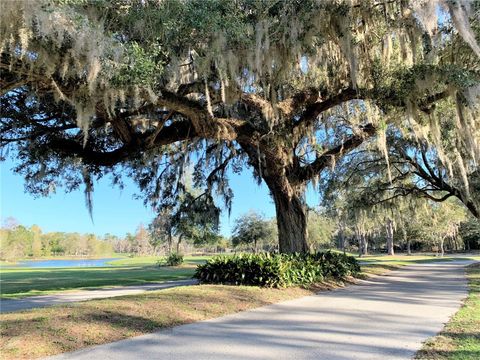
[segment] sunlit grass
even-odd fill
[[[146,266],[157,265],[158,262],[165,258],[164,256],[142,256],[138,257],[129,257],[111,261],[107,263],[115,266]],[[213,256],[185,256],[184,259],[185,264],[190,264],[195,265],[203,263]]]
[[[0,285],[2,298],[17,298],[27,296],[46,294],[54,292],[84,288],[127,285],[187,279],[192,277],[194,272],[195,266],[169,267],[164,267],[160,268],[155,266],[137,267],[128,267],[69,268],[37,268],[5,269],[1,271],[1,281]]]
[[[185,257],[185,262],[182,266],[174,267],[160,267],[156,264],[163,257],[138,257],[128,258],[112,261],[114,266],[80,268],[82,267],[56,268],[3,268],[0,272],[0,293],[2,298],[19,298],[28,296],[48,294],[63,291],[96,287],[130,285],[177,280],[190,279],[193,275],[197,264],[205,262],[210,256]]]

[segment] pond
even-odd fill
[[[96,267],[113,266],[106,263],[115,260],[119,258],[103,258],[101,259],[62,259],[40,260],[29,260],[21,261],[17,262],[16,267],[39,268],[44,268],[77,267]]]

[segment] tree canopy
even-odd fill
[[[184,193],[185,170],[193,162],[195,186],[223,197],[225,207],[230,208],[233,194],[228,185],[228,168],[238,172],[248,165],[257,179],[269,186],[276,208],[280,252],[308,251],[304,192],[306,184],[317,181],[322,174],[355,149],[362,149],[368,139],[373,139],[391,172],[387,139],[389,127],[406,137],[414,148],[424,143],[435,148],[436,163],[463,178],[462,196],[473,200],[468,177],[480,160],[480,119],[478,115],[479,73],[479,2],[462,0],[335,1],[237,0],[122,0],[118,1],[58,0],[26,1],[4,1],[0,3],[1,95],[2,114],[0,144],[5,155],[9,151],[19,162],[15,170],[25,177],[27,190],[45,196],[62,185],[69,191],[84,184],[88,206],[95,179],[109,174],[119,186],[123,175],[135,179],[148,203],[158,208],[173,207]],[[442,134],[444,108],[454,109],[447,142]]]

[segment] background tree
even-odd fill
[[[469,251],[470,250],[480,250],[480,220],[470,218],[460,224],[459,231],[460,236],[463,238],[465,245],[465,250]]]
[[[42,245],[41,236],[42,232],[40,227],[37,225],[33,225],[29,228],[32,233],[32,235],[31,256],[36,257],[34,258],[42,256]]]
[[[253,211],[251,211],[236,219],[233,231],[232,242],[233,246],[238,246],[242,244],[249,245],[253,245],[254,252],[258,252],[258,245],[262,242],[268,242],[272,235],[271,223],[261,215]]]
[[[335,224],[333,220],[327,217],[323,212],[315,210],[310,210],[308,213],[308,242],[310,246],[313,250],[318,250],[322,248],[329,248],[332,246],[333,234],[335,228]]]
[[[162,209],[152,221],[149,225],[149,230],[152,241],[154,246],[157,247],[163,244],[166,248],[166,252],[171,253],[173,244],[173,220],[172,215],[170,210]]]
[[[137,228],[134,239],[133,251],[136,253],[140,255],[146,255],[150,253],[151,249],[149,234],[142,223]]]
[[[376,137],[384,150],[386,124],[394,123],[405,132],[416,134],[419,141],[438,142],[415,128],[432,129],[440,125],[437,116],[425,123],[423,114],[436,113],[434,105],[453,98],[461,112],[461,125],[453,130],[454,146],[461,158],[466,147],[469,154],[478,154],[479,117],[475,116],[477,97],[479,47],[476,41],[478,22],[467,21],[477,10],[478,2],[452,1],[235,1],[205,0],[133,1],[75,1],[3,1],[0,8],[1,94],[2,117],[0,143],[19,162],[15,170],[25,177],[27,190],[44,196],[63,184],[69,191],[84,184],[87,202],[90,209],[94,180],[109,173],[118,184],[124,174],[135,179],[146,198],[155,207],[170,207],[184,194],[183,174],[188,162],[195,162],[195,186],[223,195],[226,208],[231,207],[232,193],[228,186],[227,168],[237,169],[249,164],[257,180],[267,185],[275,202],[280,252],[308,251],[306,209],[303,195],[306,184],[317,180],[321,173],[369,138]]]

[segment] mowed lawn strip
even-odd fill
[[[107,343],[155,331],[160,329],[217,317],[311,294],[320,288],[309,289],[297,288],[277,289],[241,286],[201,285],[145,293],[145,294],[90,301],[69,305],[38,309],[0,315],[0,351],[3,359],[31,359],[76,350],[93,345]]]
[[[438,335],[426,341],[422,349],[416,355],[416,359],[455,360],[475,360],[480,359],[480,263],[476,263],[466,268],[469,284],[469,294],[462,308],[455,314]]]
[[[83,268],[79,267],[59,268],[0,268],[0,298],[11,299],[37,295],[42,295],[72,290],[78,290],[88,288],[130,285],[189,279],[193,276],[196,266],[208,260],[212,256],[187,256],[183,265],[176,267],[159,267],[158,263],[164,257],[152,256],[117,259],[109,262],[112,266],[102,267],[91,267]]]
[[[27,296],[40,295],[68,290],[97,287],[128,285],[177,280],[188,279],[193,276],[195,269],[195,265],[185,265],[178,267],[139,266],[84,268],[40,268],[2,269],[0,275],[0,289],[2,298],[19,298]]]
[[[113,260],[108,262],[109,265],[120,266],[154,266],[160,261],[164,259],[164,257],[152,256],[138,256],[140,257],[124,258]],[[205,256],[185,256],[184,259],[185,264],[195,265],[202,264],[209,259],[213,257],[213,255],[207,255]],[[223,256],[228,256],[227,254]]]

